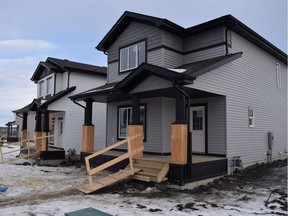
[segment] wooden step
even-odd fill
[[[142,159],[133,159],[133,163],[135,168],[138,168],[142,170],[133,176],[131,176],[131,178],[143,181],[150,182],[157,182],[157,183],[168,180],[167,179],[166,176],[168,174],[169,168],[169,164],[165,162],[150,160],[152,159],[146,159],[140,158]]]
[[[82,192],[86,194],[89,194],[95,191],[122,180],[130,176],[131,175],[131,171],[129,170],[121,170],[113,174],[107,176],[92,183],[92,189],[89,184],[86,184],[79,187],[77,189]],[[134,173],[136,173],[140,171],[140,169],[134,168]]]

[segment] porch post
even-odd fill
[[[42,132],[41,128],[42,122],[42,115],[41,111],[37,110],[36,112],[35,121],[36,121],[35,126],[35,145],[36,151],[40,150],[41,148],[41,141],[40,137],[42,136]]]
[[[50,111],[46,110],[44,112],[44,120],[43,125],[42,136],[46,138],[42,138],[42,151],[48,151],[48,138],[44,136],[48,136],[49,134],[49,112]]]
[[[93,105],[93,101],[92,98],[85,99],[86,105],[84,117],[84,124],[82,128],[82,152],[93,152],[94,150],[94,126],[92,123]]]
[[[137,95],[133,95],[132,100],[132,122],[129,126],[128,124],[128,136],[131,136],[129,137],[139,134],[141,134],[141,136],[131,141],[131,150],[133,150],[143,146],[143,126],[140,122],[140,97]],[[143,151],[142,151],[133,156],[133,158],[142,158],[143,156]]]
[[[27,121],[28,113],[26,112],[24,113],[23,114],[22,124],[21,139],[21,145],[22,147],[26,147],[27,145]]]
[[[176,92],[175,105],[175,111],[176,109],[175,117],[176,117],[175,121],[171,126],[171,163],[172,163],[170,167],[171,169],[170,175],[171,179],[174,179],[178,181],[182,184],[184,179],[187,174],[187,167],[186,169],[187,164],[188,132],[188,123],[189,119],[187,118],[186,111],[186,104],[185,97],[179,89],[175,88]]]

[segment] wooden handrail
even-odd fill
[[[128,158],[129,158],[130,168],[132,176],[134,174],[134,170],[133,165],[132,156],[144,150],[144,147],[142,146],[133,150],[131,150],[131,141],[139,137],[143,138],[142,137],[142,134],[138,134],[130,137],[129,136],[125,139],[106,148],[92,154],[86,157],[85,158],[85,162],[88,175],[88,179],[90,188],[93,188],[93,185],[92,176],[98,172],[99,172]],[[125,144],[126,142],[128,145],[128,152],[114,159],[103,164],[92,169],[91,170],[90,164],[90,160],[108,151],[121,145]]]
[[[30,145],[30,141],[32,141],[28,138],[29,139],[23,140],[16,142],[10,143],[6,146],[16,145],[16,143],[18,143],[18,145],[21,145],[22,142],[28,142],[28,147],[22,148],[16,149],[18,150],[13,150],[8,152],[4,152],[3,154],[2,147],[0,147],[1,162],[4,162],[4,158],[3,155],[5,155],[20,151],[24,150],[28,150],[28,155],[16,158],[18,159],[23,158],[28,158],[32,155],[30,151],[31,148],[35,148],[35,143],[34,145]],[[40,139],[59,136],[61,135],[46,135],[48,136],[36,137],[35,140],[37,139]]]

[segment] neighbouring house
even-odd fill
[[[18,110],[13,111],[16,115],[17,122],[20,126],[22,140],[31,139],[35,139],[35,145],[41,152],[41,159],[45,160],[56,159],[65,159],[65,155],[69,154],[68,150],[73,150],[73,153],[80,154],[81,150],[82,122],[85,107],[79,103],[75,104],[69,98],[72,94],[76,94],[92,88],[92,87],[105,84],[106,83],[107,67],[102,67],[49,57],[46,61],[40,62],[35,71],[31,79],[37,86],[37,97],[28,105]],[[106,104],[100,103],[94,103],[95,112],[93,117],[97,130],[95,131],[96,139],[93,143],[94,149],[100,149],[105,146],[106,120]],[[47,135],[51,137],[42,140],[37,138]]]
[[[184,28],[166,19],[159,18],[130,12],[125,12],[101,41],[96,48],[108,55],[107,84],[103,85],[82,93],[73,95],[71,99],[78,102],[86,101],[86,113],[83,127],[88,126],[95,122],[92,118],[97,110],[91,110],[92,103],[100,102],[107,105],[107,118],[106,147],[127,137],[129,128],[134,127],[131,131],[143,130],[144,155],[159,155],[158,159],[168,158],[169,168],[168,180],[182,185],[189,182],[227,174],[235,168],[287,156],[287,54],[279,49],[230,14],[189,28]],[[82,144],[86,148],[94,143],[89,143],[88,136],[83,135],[86,140]],[[82,157],[89,155],[90,151],[82,151]],[[94,130],[101,130],[101,127]]]

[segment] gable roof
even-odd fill
[[[45,62],[41,61],[38,65],[36,69],[31,78],[32,81],[37,81],[42,78],[41,77],[42,73],[44,69],[47,69],[49,73],[54,73],[52,72],[59,73],[63,73],[66,71],[70,71],[88,74],[104,76],[107,76],[107,68],[105,67],[101,67],[93,65],[76,62],[71,61],[64,59],[65,60],[50,57],[49,56]]]
[[[131,22],[135,22],[144,23],[169,32],[173,33],[182,37],[193,35],[222,26],[229,28],[246,39],[280,60],[287,64],[287,54],[282,51],[247,26],[237,19],[231,15],[226,15],[192,27],[188,28],[184,28],[166,19],[154,17],[136,13],[125,11],[123,15],[119,19],[105,36],[96,47],[100,51],[107,51],[117,38],[126,28]]]
[[[114,87],[116,87],[122,89],[122,91],[128,91],[132,89],[148,77],[148,76],[153,75],[168,80],[172,82],[172,81],[179,85],[192,84],[193,82],[196,78],[192,76],[185,75],[185,74],[180,72],[176,72],[176,70],[170,69],[165,68],[150,64],[146,63],[142,63],[140,66],[127,76],[120,82]]]

